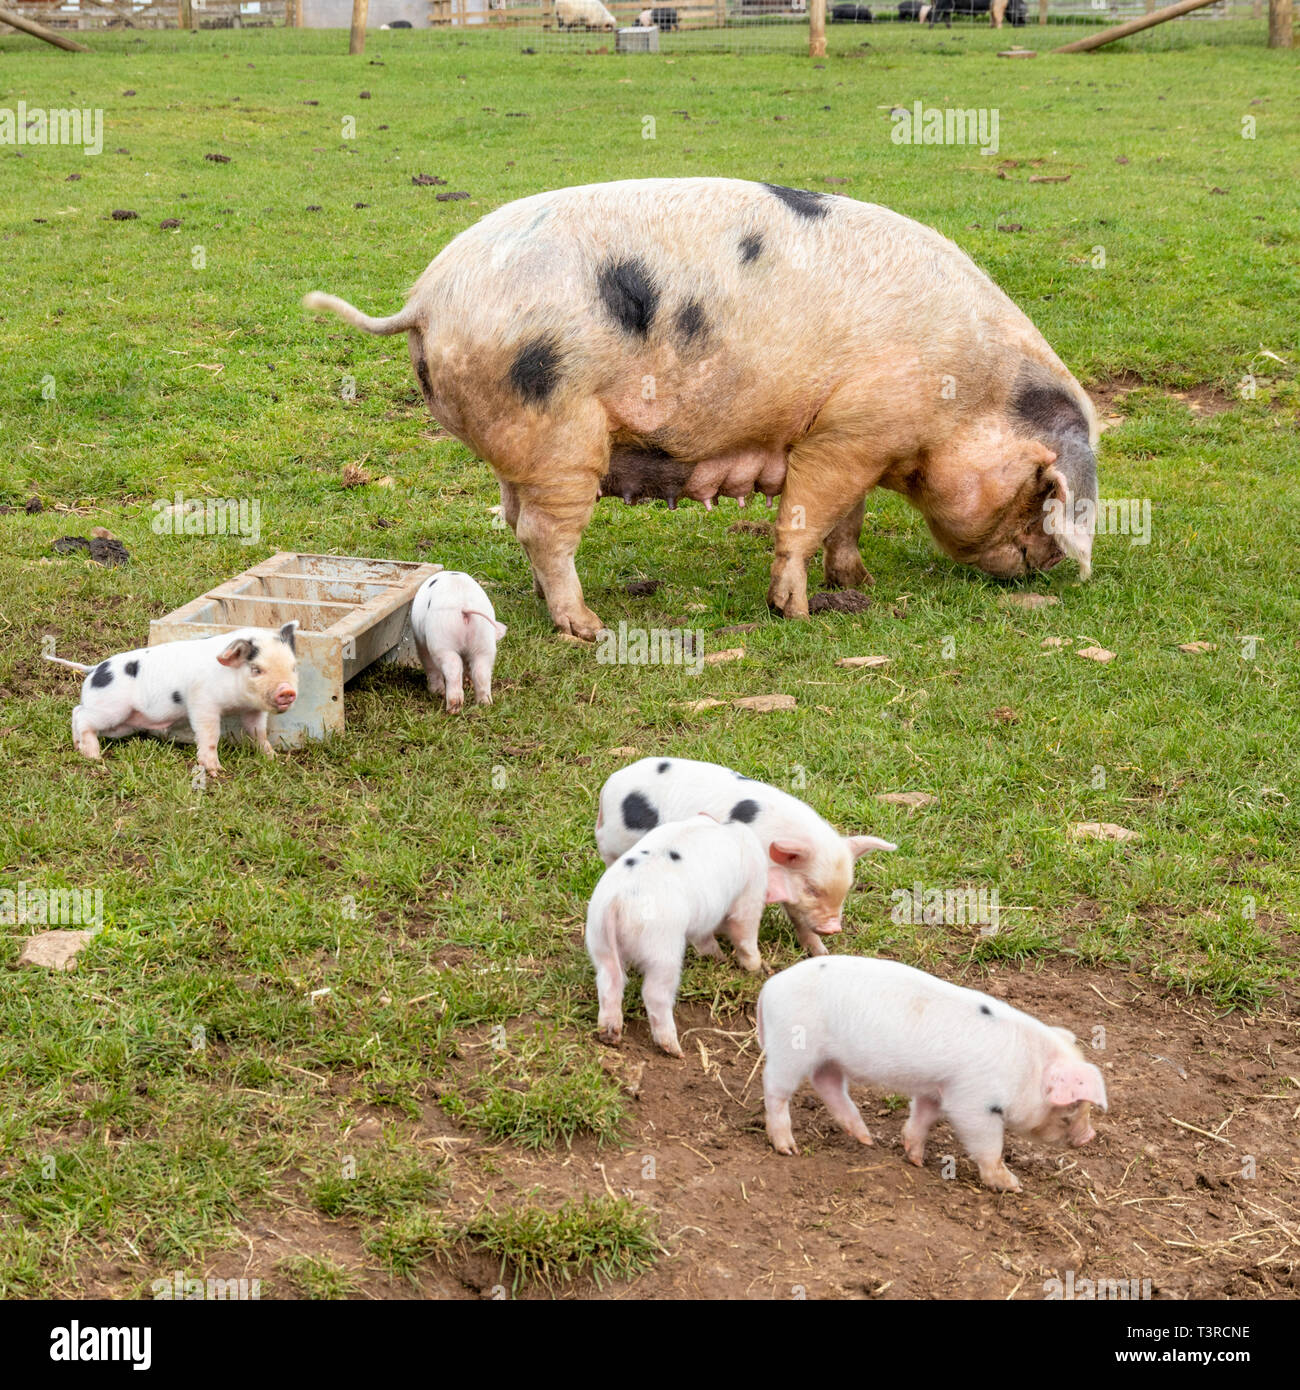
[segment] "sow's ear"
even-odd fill
[[[1043,1079],[1044,1097],[1049,1104],[1055,1106],[1069,1106],[1081,1101],[1088,1101],[1104,1110],[1108,1108],[1103,1078],[1097,1067],[1080,1059],[1062,1059],[1052,1063],[1045,1069]]]
[[[295,633],[299,625],[296,619],[282,625],[279,631],[279,639],[289,647],[291,651],[296,653]]]
[[[893,851],[897,850],[897,845],[886,840],[872,836],[846,836],[845,840],[855,860],[872,851]]]
[[[1091,572],[1091,553],[1096,522],[1096,498],[1081,496],[1071,489],[1065,475],[1052,457],[1054,461],[1041,469],[1040,478],[1044,530],[1055,539],[1066,555],[1078,562],[1081,580],[1089,579]]]
[[[773,863],[768,868],[765,902],[769,904],[793,902],[798,899],[790,876],[785,869]]]
[[[508,630],[506,625],[498,621],[494,623],[496,634],[498,640],[503,639]]]
[[[255,651],[254,644],[247,639],[240,639],[233,642],[218,655],[217,659],[220,664],[232,668],[237,668],[251,659]]]

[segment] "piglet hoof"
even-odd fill
[[[679,1043],[674,1039],[670,1041],[656,1040],[659,1046],[663,1052],[678,1059],[684,1059],[685,1055]]]
[[[874,1147],[874,1141],[870,1133],[865,1131],[855,1136],[860,1144],[870,1147]]]
[[[463,708],[463,701],[452,701],[448,700],[445,707],[447,714],[458,714],[462,712]]]
[[[784,1156],[797,1156],[797,1147],[792,1138],[788,1140],[784,1139],[771,1141],[775,1152]]]
[[[272,758],[276,756],[273,748],[269,741],[264,741],[258,745],[261,753],[267,757]]]
[[[997,1168],[981,1173],[982,1182],[993,1191],[1019,1193],[1022,1189],[1021,1184],[1016,1176],[1004,1165],[999,1164]]]
[[[622,1036],[620,1027],[606,1027],[600,1029],[597,1035],[600,1042],[608,1046],[617,1047],[621,1045]]]
[[[818,936],[813,935],[803,942],[808,956],[824,956],[828,954],[827,948]]]
[[[920,1168],[924,1166],[924,1147],[913,1145],[904,1147],[905,1158],[914,1166]]]

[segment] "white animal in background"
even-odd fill
[[[460,712],[464,701],[463,677],[467,664],[477,703],[492,704],[492,679],[498,641],[506,635],[507,626],[497,621],[491,601],[481,586],[469,574],[443,570],[423,583],[412,604],[411,623],[417,649],[432,695],[444,694],[447,712]]]
[[[618,27],[614,17],[598,0],[556,0],[555,10],[557,26],[561,28],[578,28],[612,32]]]
[[[937,1118],[945,1117],[978,1167],[983,1183],[998,1191],[1019,1191],[1021,1185],[1002,1160],[1005,1131],[1053,1145],[1081,1146],[1092,1140],[1091,1105],[1108,1108],[1101,1070],[1084,1059],[1068,1029],[1051,1027],[985,994],[955,985],[898,962],[847,956],[802,961],[768,980],[758,1002],[758,1035],[765,1052],[764,1089],[767,1133],[778,1153],[795,1154],[789,1105],[792,1096],[808,1078],[836,1121],[864,1145],[873,1141],[848,1089],[853,1082],[911,1096],[911,1109],[902,1135],[907,1159],[921,1167],[928,1133]]]

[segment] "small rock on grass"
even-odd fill
[[[342,478],[342,487],[347,488],[354,488],[368,484],[371,480],[371,476],[365,468],[353,463],[348,463],[344,468]]]
[[[705,664],[713,665],[743,659],[745,655],[745,648],[737,647],[708,653],[703,658]]]
[[[896,792],[877,794],[876,799],[884,803],[901,805],[905,806],[910,810],[920,808],[937,802],[937,798],[932,795],[922,792]]]
[[[634,746],[619,746],[606,750],[608,755],[613,756],[627,758],[635,758],[640,756],[640,750]]]
[[[1195,641],[1178,645],[1181,652],[1199,655],[1217,650],[1217,644],[1201,641]]]
[[[655,594],[661,586],[661,581],[656,579],[643,579],[631,581],[624,585],[624,592],[630,597],[649,597]]]
[[[732,702],[736,708],[759,712],[767,712],[781,710],[793,710],[797,708],[796,698],[787,694],[770,694],[737,699]]]
[[[76,931],[62,930],[52,930],[32,936],[24,944],[18,960],[18,965],[38,966],[57,971],[71,971],[75,966],[77,954],[92,940],[97,933],[89,930]]]
[[[1028,609],[1036,609],[1059,604],[1060,598],[1054,595],[1046,595],[1028,592],[1022,593],[1011,593],[1001,596],[998,601],[1001,607],[1018,607]]]
[[[1106,822],[1083,822],[1070,825],[1069,837],[1074,840],[1085,840],[1126,842],[1139,839],[1140,835],[1136,832],[1114,823]]]
[[[1108,663],[1114,659],[1117,654],[1102,647],[1094,645],[1078,649],[1075,653],[1077,656],[1103,664]]]
[[[860,668],[875,669],[882,668],[890,664],[891,659],[882,655],[871,655],[856,657],[847,657],[839,659],[835,663],[837,667],[846,668]]]

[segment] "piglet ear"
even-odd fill
[[[794,902],[796,898],[790,878],[785,870],[777,865],[769,865],[767,877],[766,904]]]
[[[845,840],[855,860],[872,851],[894,851],[898,848],[896,844],[874,836],[847,836]]]
[[[1088,1101],[1104,1110],[1108,1108],[1103,1078],[1097,1067],[1080,1059],[1064,1059],[1053,1062],[1045,1069],[1043,1081],[1045,1099],[1052,1106],[1069,1106],[1081,1101]]]
[[[251,657],[253,650],[253,644],[246,639],[240,639],[233,642],[218,655],[217,659],[220,664],[232,668],[242,665]]]
[[[296,651],[295,636],[296,631],[299,625],[297,620],[292,620],[282,626],[279,632],[279,639],[289,647],[291,651]]]
[[[499,640],[505,636],[507,632],[507,625],[496,620],[495,625],[497,639]]]
[[[792,867],[811,858],[813,848],[808,842],[790,839],[773,840],[769,847],[769,857],[778,866]]]

